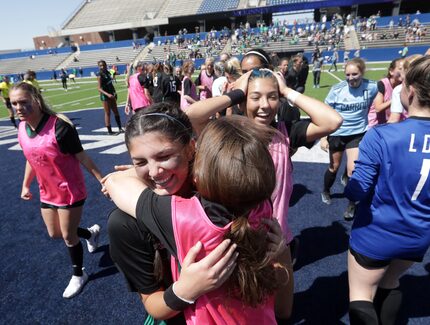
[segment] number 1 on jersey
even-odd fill
[[[421,176],[419,180],[413,195],[412,197],[412,201],[417,200],[417,198],[421,192],[427,179],[429,175],[430,169],[430,159],[423,159],[423,162],[420,174],[421,174]]]

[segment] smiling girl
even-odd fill
[[[11,102],[21,121],[18,132],[18,139],[27,160],[26,164],[21,196],[22,200],[29,200],[33,198],[29,188],[35,176],[39,185],[42,216],[50,237],[63,239],[68,249],[73,267],[73,276],[63,294],[63,298],[71,298],[80,292],[88,280],[88,276],[83,267],[83,251],[80,237],[86,239],[90,254],[96,250],[100,227],[95,225],[87,229],[79,227],[86,195],[85,181],[80,167],[80,163],[99,181],[103,178],[95,164],[83,149],[77,132],[72,123],[64,115],[56,114],[45,103],[39,91],[34,87],[26,83],[19,83],[12,88],[10,94]]]

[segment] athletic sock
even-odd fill
[[[334,173],[327,169],[324,176],[324,191],[329,193],[330,189],[334,183],[336,178],[336,172]]]
[[[106,126],[107,129],[109,134],[112,134],[113,133],[112,130],[111,126]]]
[[[73,270],[73,275],[78,276],[82,276],[83,274],[82,270],[83,264],[83,248],[81,242],[79,241],[77,245],[73,246],[68,246],[68,249],[72,264]]]
[[[91,238],[91,233],[88,229],[84,228],[78,227],[77,232],[78,237],[83,238],[87,240]]]
[[[115,115],[115,120],[118,126],[119,130],[120,130],[122,129],[121,124],[120,116],[119,115]]]
[[[368,301],[352,301],[349,305],[349,316],[351,325],[378,325],[378,317],[372,302]]]
[[[396,318],[401,305],[402,299],[402,293],[398,287],[393,289],[386,289],[378,287],[377,291],[375,295],[374,302],[375,309],[379,319],[381,325],[388,325],[395,324]]]
[[[12,124],[13,124],[16,129],[17,127],[16,121],[14,116],[13,116],[9,118],[11,119],[10,120]]]

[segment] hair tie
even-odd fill
[[[273,215],[273,209],[270,200],[265,200],[256,207],[250,211],[249,215],[248,216],[248,222],[253,229],[257,229],[260,227],[261,223],[264,218],[271,219]]]

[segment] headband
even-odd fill
[[[145,114],[142,114],[142,117],[147,116],[156,116],[165,117],[172,121],[174,121],[180,124],[184,129],[188,129],[181,121],[174,117],[164,113],[149,113]]]
[[[252,50],[248,52],[244,55],[245,57],[249,55],[256,55],[264,59],[264,60],[267,64],[271,64],[270,63],[266,57],[262,54],[256,51],[255,51]]]

